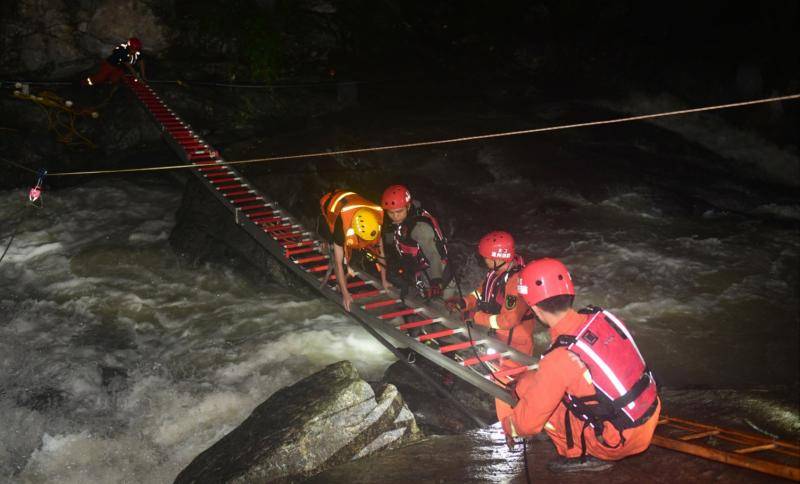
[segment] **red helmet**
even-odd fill
[[[510,260],[516,255],[515,250],[514,238],[507,232],[501,231],[494,231],[487,234],[479,240],[478,251],[483,258]]]
[[[402,185],[392,185],[385,190],[382,196],[381,205],[386,210],[393,210],[405,207],[411,202],[411,195],[408,189]]]
[[[571,276],[564,264],[553,258],[542,258],[529,263],[520,273],[518,287],[518,292],[529,306],[533,306],[551,297],[562,295],[575,295]]]
[[[135,52],[137,52],[141,51],[142,47],[142,43],[140,39],[135,37],[132,37],[128,40],[128,44],[131,49]]]

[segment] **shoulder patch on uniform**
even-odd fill
[[[505,306],[507,310],[511,310],[514,309],[517,303],[517,297],[513,295],[507,295],[506,298],[505,302]]]

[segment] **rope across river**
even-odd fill
[[[702,112],[720,110],[776,102],[800,99],[800,94],[787,95],[732,103],[714,105],[656,113],[577,123],[557,125],[547,127],[492,133],[470,136],[359,148],[257,158],[230,161],[226,161],[226,165],[239,165],[334,156],[387,151],[450,144],[484,140],[579,128],[623,123],[668,117]],[[196,164],[178,164],[180,165],[156,166],[137,168],[48,173],[48,176],[70,176],[163,171],[168,170],[196,168]]]

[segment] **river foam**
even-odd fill
[[[16,192],[1,192],[0,221],[18,222],[16,237],[0,267],[0,313],[0,389],[0,481],[29,482],[168,482],[199,453],[239,423],[270,394],[337,360],[350,359],[366,378],[378,379],[394,357],[332,304],[322,299],[306,300],[279,287],[258,285],[221,266],[183,267],[166,242],[180,201],[180,189],[154,178],[132,181],[110,180],[45,194],[45,210],[24,209]]]

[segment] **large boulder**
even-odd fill
[[[350,362],[342,361],[331,365],[292,386],[280,390],[256,408],[243,423],[193,460],[176,478],[176,483],[226,482],[241,483],[287,482],[310,476],[342,463],[369,455],[383,449],[393,449],[417,440],[421,437],[413,416],[395,387],[391,385],[384,385],[374,391],[370,384],[361,379]]]

